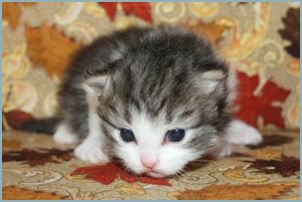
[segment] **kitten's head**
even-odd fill
[[[227,103],[228,88],[227,84],[228,72],[225,64],[218,60],[211,48],[201,39],[190,33],[175,31],[170,32],[164,29],[148,31],[143,37],[137,39],[128,49],[123,58],[112,66],[103,91],[100,97],[99,114],[104,121],[103,130],[111,146],[110,151],[120,159],[127,168],[137,174],[145,173],[154,177],[169,176],[181,171],[187,163],[198,158],[215,146],[219,139],[219,135],[225,128],[229,120],[229,114],[224,111]]]

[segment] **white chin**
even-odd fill
[[[156,178],[163,178],[166,176],[164,174],[153,171],[149,171],[151,172],[147,172],[146,175]]]

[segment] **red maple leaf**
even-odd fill
[[[21,129],[23,125],[25,122],[33,120],[35,118],[32,115],[26,112],[19,110],[11,110],[13,111],[6,112],[5,115],[7,121],[10,126],[14,129]]]
[[[236,102],[240,107],[239,111],[235,113],[237,117],[252,125],[257,126],[257,117],[262,116],[264,121],[265,125],[269,124],[273,124],[281,128],[284,128],[284,121],[281,115],[282,107],[278,106],[272,106],[273,101],[284,102],[289,95],[290,91],[284,89],[278,86],[270,80],[266,82],[258,96],[253,94],[259,83],[258,75],[252,76],[250,77],[245,74],[241,72],[238,72],[237,77],[239,81],[238,90],[238,97]]]
[[[126,15],[128,15],[133,14],[138,17],[148,22],[152,23],[151,11],[151,7],[149,2],[140,2],[138,3],[126,2],[121,4]]]
[[[95,165],[77,168],[76,170],[71,173],[71,175],[85,175],[86,178],[94,180],[101,183],[105,185],[111,184],[115,179],[119,177],[120,179],[129,183],[132,183],[138,181],[148,184],[162,185],[171,186],[167,179],[160,178],[154,178],[146,176],[136,176],[133,174],[123,169],[119,166],[113,163],[109,163],[105,165]]]
[[[27,164],[32,167],[41,165],[45,165],[47,163],[59,163],[63,161],[68,161],[72,159],[72,150],[70,149],[66,150],[62,150],[54,148],[50,149],[41,148],[38,148],[34,149],[25,149],[14,151],[9,151],[5,152],[2,156],[2,161],[5,162],[20,162],[23,164]]]
[[[257,159],[253,161],[243,161],[246,162],[252,163],[252,164],[248,166],[254,168],[258,169],[263,172],[268,173],[279,173],[284,177],[289,177],[293,175],[298,171],[300,171],[300,161],[298,158],[294,157],[290,157],[283,155],[282,155],[281,159],[277,160],[271,160]]]
[[[121,5],[123,10],[126,15],[130,15],[132,14],[148,22],[152,23],[151,8],[151,6],[149,2],[121,2]],[[105,10],[111,21],[113,21],[115,17],[116,13],[117,6],[117,2],[99,2],[99,3]]]
[[[117,2],[99,2],[99,3],[105,10],[107,14],[111,21],[113,21],[116,13]]]

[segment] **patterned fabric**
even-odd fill
[[[70,56],[83,45],[88,44],[98,36],[102,36],[133,25],[148,26],[164,23],[176,25],[183,25],[205,36],[216,46],[220,53],[230,64],[231,68],[240,72],[239,76],[244,84],[240,86],[238,116],[248,122],[262,129],[282,128],[293,129],[299,128],[299,73],[300,67],[299,48],[299,17],[300,7],[299,3],[181,3],[156,2],[150,3],[98,3],[94,2],[54,3],[41,3],[3,3],[3,62],[2,66],[3,80],[3,93],[2,100],[4,113],[16,108],[31,113],[37,116],[48,116],[54,113],[56,106],[56,90],[62,74],[69,64]]]
[[[3,83],[2,88],[3,130],[3,199],[173,199],[300,199],[299,195],[300,183],[299,129],[300,43],[300,7],[299,3],[222,3],[182,2],[104,3],[88,2],[40,3],[2,3],[3,12],[2,31],[3,36],[2,75]],[[88,165],[72,156],[72,147],[55,146],[50,136],[22,133],[10,129],[19,129],[21,123],[32,118],[31,114],[37,117],[49,116],[53,114],[56,108],[56,90],[73,53],[99,36],[107,35],[115,30],[124,29],[132,25],[147,26],[157,25],[162,23],[185,26],[206,37],[229,63],[231,68],[237,71],[239,80],[237,116],[262,130],[265,138],[263,143],[256,147],[236,147],[236,152],[230,157],[222,159],[207,158],[193,163],[186,168],[187,173],[167,179],[156,180],[148,177],[135,177],[114,164],[100,165]]]
[[[118,168],[114,164],[100,165],[88,165],[73,156],[70,148],[55,146],[50,136],[12,132],[4,132],[3,145],[3,199],[105,199],[234,199],[299,199],[299,191],[300,187],[299,180],[300,176],[299,143],[298,133],[292,133],[265,134],[264,142],[260,146],[252,148],[236,147],[235,152],[231,157],[221,159],[207,158],[197,161],[186,167],[187,172],[182,175],[176,176],[169,179],[155,179],[147,177],[135,177]]]

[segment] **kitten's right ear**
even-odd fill
[[[105,75],[101,75],[92,77],[86,80],[85,79],[85,84],[89,87],[96,93],[99,95],[106,91],[106,87],[107,89],[110,82],[110,76],[106,74]]]

